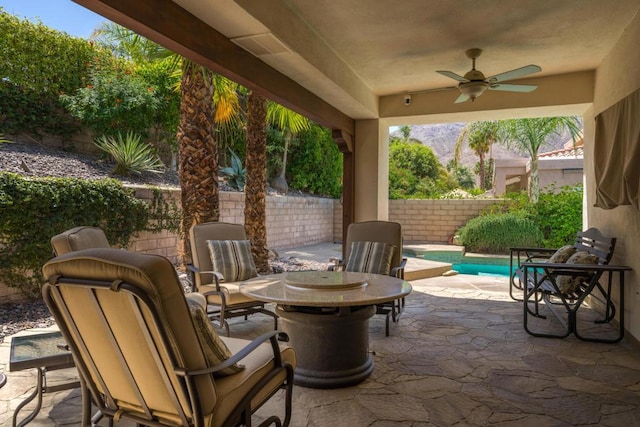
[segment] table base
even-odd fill
[[[301,386],[315,388],[335,388],[351,386],[364,381],[374,369],[374,363],[369,353],[368,342],[368,321],[375,313],[375,306],[364,306],[332,308],[281,306],[276,306],[276,313],[280,316],[282,329],[289,337],[289,344],[295,349],[297,364],[294,374],[294,384]]]

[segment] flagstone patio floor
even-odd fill
[[[373,374],[361,384],[348,388],[325,390],[294,386],[292,427],[346,426],[350,427],[499,426],[640,426],[640,354],[627,340],[617,344],[599,344],[579,341],[573,336],[563,339],[536,338],[528,335],[522,328],[522,304],[509,298],[506,278],[459,275],[449,277],[435,277],[411,281],[414,290],[406,299],[406,308],[398,323],[391,324],[391,336],[385,338],[383,317],[375,315],[370,322],[370,347],[375,364]],[[0,425],[10,425],[14,409],[35,386],[35,371],[8,372],[9,339],[0,346],[0,372],[6,372],[8,382],[0,391]],[[75,426],[80,424],[80,391],[76,390],[45,394],[42,410],[29,426]],[[270,329],[272,322],[267,316],[255,315],[247,320],[235,319],[231,326],[232,336],[251,338]],[[281,413],[282,399],[276,395],[255,417],[272,412]],[[51,376],[73,377],[75,372],[52,371]],[[116,425],[131,426],[127,421]]]

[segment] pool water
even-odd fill
[[[466,263],[462,263],[458,264],[453,264],[452,269],[459,272],[460,274],[464,274],[484,276],[494,276],[509,277],[510,273],[509,269],[509,265],[478,264]]]

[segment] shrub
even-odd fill
[[[164,166],[157,155],[154,151],[153,147],[146,143],[142,142],[140,136],[136,135],[128,131],[125,137],[118,133],[117,138],[104,136],[96,140],[94,144],[104,151],[111,155],[116,164],[114,171],[116,175],[127,176],[133,173],[140,174],[144,172],[161,173],[164,168]]]
[[[130,190],[126,190],[118,181],[109,179],[97,181],[53,178],[41,179],[28,179],[12,173],[0,173],[0,210],[2,214],[0,225],[0,276],[7,285],[21,289],[28,296],[35,297],[39,295],[39,287],[43,282],[41,271],[42,266],[51,256],[50,238],[67,229],[80,225],[101,226],[112,245],[126,246],[134,233],[146,229],[148,217],[148,207],[146,203],[135,198]]]
[[[543,243],[545,247],[553,248],[557,248],[567,244],[571,244],[575,239],[577,232],[583,229],[582,219],[583,209],[583,185],[577,185],[575,186],[563,186],[558,189],[554,186],[546,188],[540,195],[534,220],[537,222],[544,235]]]
[[[0,130],[10,134],[26,133],[38,137],[44,134],[57,135],[68,138],[80,130],[77,122],[63,108],[58,99],[60,93],[70,93],[87,83],[88,65],[97,57],[108,57],[107,52],[87,41],[49,28],[42,24],[20,19],[0,9],[0,83]]]
[[[538,204],[529,203],[528,195],[524,192],[508,193],[505,197],[503,202],[492,206],[485,214],[493,214],[501,212],[516,212],[527,217],[537,224],[543,235],[543,247],[556,248],[573,242],[578,231],[583,229],[582,219],[583,205],[583,186],[579,184],[574,186],[565,186],[558,188],[552,185],[546,188],[540,194]]]
[[[297,136],[298,142],[290,149],[286,175],[290,188],[296,189],[323,196],[340,197],[342,190],[342,156],[336,143],[333,139],[330,130],[313,123],[310,128],[302,131]]]
[[[141,76],[134,73],[132,65],[122,60],[108,59],[92,65],[89,82],[83,87],[78,89],[73,93],[60,95],[60,99],[71,114],[98,135],[114,136],[121,132],[133,131],[146,137],[155,123],[157,110],[161,107],[160,102],[154,94],[155,88],[145,81]]]
[[[515,213],[500,213],[480,216],[468,221],[459,231],[459,242],[465,246],[467,251],[482,253],[505,254],[509,252],[509,248],[514,246],[537,247],[541,245],[543,238],[542,232],[532,220],[521,214]]]

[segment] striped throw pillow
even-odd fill
[[[205,359],[207,363],[207,367],[213,367],[222,363],[232,356],[231,352],[224,342],[220,338],[204,311],[197,303],[192,303],[188,301],[190,312],[195,328],[196,334],[200,343]],[[245,366],[238,364],[234,364],[230,366],[214,373],[213,376],[221,376],[232,375],[243,370]]]
[[[221,274],[226,282],[231,282],[247,280],[257,276],[257,270],[253,260],[250,248],[250,242],[247,240],[208,240],[207,242],[209,249],[213,270]]]
[[[387,275],[391,272],[391,263],[396,247],[390,244],[382,242],[358,241],[352,243],[350,250],[349,256],[345,270],[352,272],[358,272]]]

